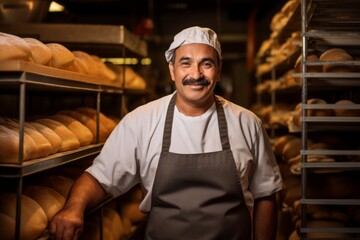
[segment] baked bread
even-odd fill
[[[111,119],[106,116],[102,113],[100,111],[99,115],[100,121],[103,125],[108,131],[110,133],[116,127],[116,123]],[[96,120],[97,116],[97,112],[95,109],[87,107],[81,107],[76,109],[79,112],[86,115],[95,120]]]
[[[93,135],[89,129],[87,127],[77,120],[73,118],[63,114],[58,114],[48,117],[63,124],[71,131],[72,131],[79,141],[80,142],[80,146],[86,146],[92,143],[93,139]]]
[[[12,129],[0,124],[0,146],[3,148],[0,152],[0,163],[19,163],[19,130]],[[35,142],[28,134],[24,133],[23,156],[23,161],[35,158],[36,144]]]
[[[64,46],[58,43],[46,43],[47,47],[49,47],[52,52],[52,57],[50,63],[49,61],[49,66],[57,68],[61,68],[69,66],[74,60],[75,57],[74,56],[72,52]]]
[[[335,108],[334,110],[335,116],[352,117],[360,116],[360,109],[345,109]],[[340,100],[335,103],[335,104],[340,105],[351,105],[356,104],[353,101],[349,100]]]
[[[48,64],[52,58],[52,52],[49,47],[45,45],[45,44],[38,40],[33,38],[23,38],[24,41],[29,45],[31,52],[31,58],[30,56],[31,61],[37,64],[44,65],[48,65]]]
[[[20,225],[21,231],[21,240],[32,240],[41,238],[44,234],[48,221],[45,213],[38,203],[34,200],[22,194],[21,199],[21,221]],[[4,214],[8,216],[15,221],[16,217],[16,203],[17,195],[14,193],[0,193],[0,213]],[[7,230],[15,233],[15,228],[11,228]],[[7,224],[11,227],[12,226],[11,222]],[[1,232],[1,236],[3,236],[3,232]]]
[[[57,133],[60,137],[62,141],[59,151],[60,152],[77,149],[79,146],[80,148],[80,143],[78,139],[75,134],[71,131],[63,124],[57,121],[47,118],[43,118],[35,120],[35,122],[39,123],[48,127]]]
[[[49,141],[39,132],[35,129],[25,123],[24,126],[24,133],[28,135],[34,140],[36,148],[31,158],[36,158],[45,157],[49,155],[51,151],[52,147]],[[4,126],[11,128],[16,131],[19,131],[20,127],[20,125],[16,120],[8,119],[4,124],[3,122]]]
[[[65,198],[59,193],[52,189],[48,187],[42,186],[28,186],[24,188],[23,193],[25,195],[36,201],[41,207],[44,211],[47,217],[48,221],[50,221],[57,212],[62,209],[65,203]]]
[[[89,129],[92,133],[94,138],[93,139],[92,143],[96,143],[97,137],[97,125],[96,120],[84,114],[74,110],[64,110],[59,112],[59,113],[62,114],[69,116],[79,121]],[[99,141],[100,142],[105,142],[109,134],[109,132],[104,125],[100,122]]]
[[[353,57],[348,53],[344,50],[340,48],[333,48],[326,51],[322,54],[321,55],[319,59],[321,61],[338,61],[342,62],[351,61],[353,60]],[[337,65],[324,65],[323,67],[323,71],[326,72],[349,72],[353,71],[351,66]]]
[[[48,127],[44,125],[37,122],[27,122],[26,124],[32,127],[42,134],[49,142],[51,145],[51,147],[50,154],[54,154],[58,152],[61,146],[62,142],[62,140],[58,134],[54,131]]]
[[[31,51],[29,46],[26,41],[21,38],[14,35],[9,34],[0,32],[0,61],[13,60],[20,60],[29,61],[31,56]]]

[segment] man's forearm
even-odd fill
[[[68,200],[65,205],[65,208],[70,206],[75,207],[79,207],[82,211],[93,208],[103,200],[106,194],[101,186],[96,179],[86,172],[80,176],[76,181],[69,194]]]
[[[276,238],[277,224],[277,211],[276,198],[276,194],[255,200],[254,212],[253,221],[253,234],[254,240],[273,240]]]

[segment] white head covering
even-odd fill
[[[194,26],[194,27],[187,28],[183,30],[174,37],[174,41],[171,44],[169,48],[165,53],[165,57],[168,63],[172,60],[174,52],[177,48],[185,44],[198,43],[206,44],[214,48],[218,53],[220,60],[221,58],[221,48],[217,35],[212,29],[208,28],[203,28],[198,26]]]

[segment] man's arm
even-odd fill
[[[61,240],[73,240],[77,239],[80,235],[82,231],[83,225],[83,219],[84,211],[93,207],[100,202],[107,195],[103,189],[96,179],[89,174],[85,172],[77,179],[74,185],[71,190],[67,201],[63,209],[55,215],[51,221],[49,226],[50,232],[52,239]]]
[[[277,226],[277,212],[276,193],[269,196],[261,198],[255,200],[253,220],[253,240],[274,240],[276,236]]]

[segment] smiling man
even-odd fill
[[[146,195],[139,208],[148,214],[145,238],[157,240],[218,240],[275,239],[276,227],[276,192],[282,188],[281,176],[265,131],[259,119],[251,112],[213,93],[216,84],[220,81],[221,69],[221,49],[217,35],[213,30],[196,26],[185,29],[176,35],[165,56],[169,64],[170,75],[176,86],[176,91],[169,95],[141,106],[124,117],[107,140],[101,152],[92,165],[75,183],[63,211],[59,212],[51,222],[50,229],[52,237],[58,239],[74,239],[80,235],[83,223],[83,214],[86,209],[95,205],[108,194],[116,197],[124,193],[137,184],[143,186]]]

